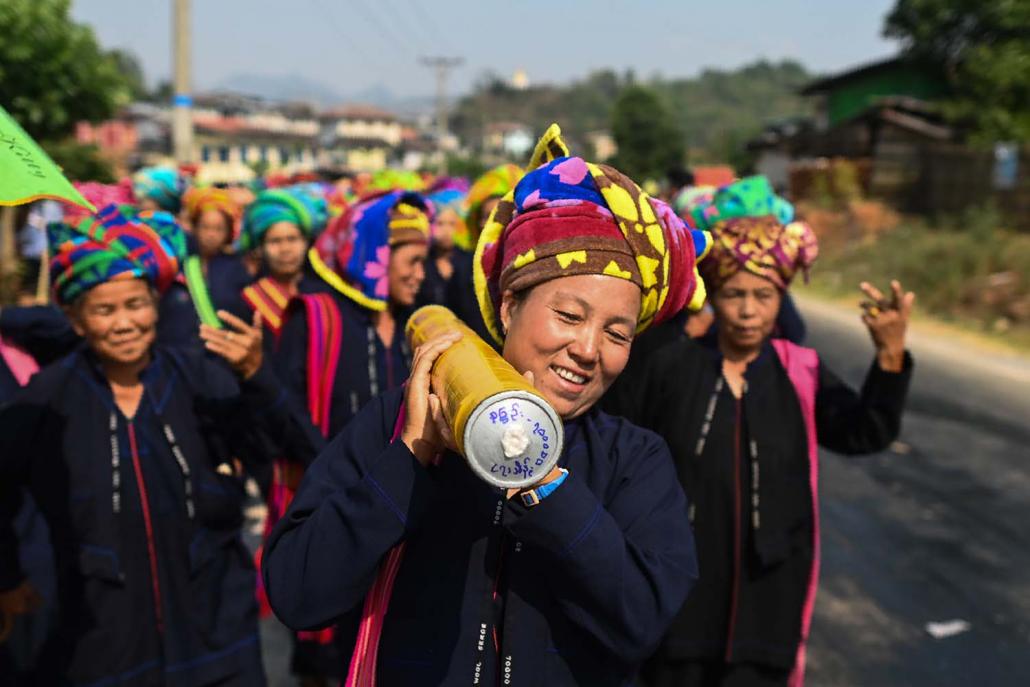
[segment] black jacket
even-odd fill
[[[720,394],[713,393],[722,375],[720,353],[684,339],[657,350],[636,377],[626,380],[619,395],[607,399],[611,409],[657,432],[669,442],[679,478],[693,506],[692,519],[698,548],[700,579],[662,644],[661,656],[676,659],[747,661],[783,668],[793,666],[801,636],[802,612],[814,555],[808,442],[797,394],[772,346],[768,343],[745,373],[746,391],[738,402],[725,386]],[[898,435],[912,368],[907,354],[903,372],[894,374],[872,365],[859,394],[820,363],[816,402],[816,429],[820,446],[846,455],[882,451]],[[706,414],[714,398],[705,444],[697,454]]]
[[[278,386],[267,365],[240,385],[224,366],[191,352],[157,348],[141,377],[146,391],[131,421],[116,408],[109,385],[93,355],[82,348],[41,371],[0,415],[0,590],[14,588],[21,580],[10,510],[12,492],[27,486],[50,527],[56,569],[59,622],[39,661],[41,684],[168,685],[259,684],[263,682],[257,633],[254,570],[250,555],[240,539],[243,489],[238,477],[222,474],[236,456],[247,462],[264,462],[286,447],[295,455],[314,454],[321,439]],[[171,430],[179,452],[174,451],[165,427]]]

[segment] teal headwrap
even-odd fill
[[[285,221],[295,224],[308,239],[322,230],[328,219],[328,207],[324,198],[311,194],[308,190],[291,187],[261,191],[245,211],[242,231],[239,242],[241,250],[247,251],[260,246],[266,232],[274,224]]]
[[[185,183],[180,174],[173,169],[152,167],[141,170],[133,177],[133,190],[137,200],[148,198],[156,202],[160,209],[175,214],[179,212],[181,205],[181,197],[185,190]]]
[[[701,229],[710,230],[720,222],[745,217],[753,217],[774,216],[781,225],[789,224],[794,218],[794,208],[787,200],[775,194],[767,178],[763,176],[752,176],[737,181],[722,187],[715,191],[713,198],[709,202],[700,204],[693,208],[691,213],[696,226]]]

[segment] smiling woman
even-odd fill
[[[517,294],[509,291],[501,306],[501,320],[506,333],[503,355],[516,369],[533,374],[535,384],[563,419],[570,420],[581,415],[594,405],[622,370],[627,361],[640,307],[640,289],[631,282],[602,275],[577,275],[545,282]]]
[[[310,630],[335,623],[352,657],[346,685],[514,684],[519,685],[625,685],[659,638],[697,576],[686,503],[664,443],[652,434],[598,411],[594,404],[623,368],[634,333],[686,306],[701,290],[694,257],[705,252],[706,235],[691,233],[672,213],[616,170],[570,156],[555,126],[539,144],[528,174],[500,200],[486,221],[476,256],[476,291],[487,326],[503,346],[503,357],[544,395],[564,420],[564,448],[557,467],[528,488],[503,491],[478,479],[456,453],[430,373],[437,358],[459,339],[446,333],[419,346],[405,390],[389,393],[364,408],[311,467],[287,515],[277,526],[265,552],[263,571],[272,608],[291,627]]]
[[[284,451],[310,457],[321,444],[303,415],[294,412],[263,359],[260,317],[251,326],[222,310],[224,330],[201,326],[200,335],[209,352],[226,360],[228,367],[194,351],[156,346],[157,297],[178,275],[182,231],[168,213],[136,213],[111,205],[76,225],[52,224],[49,228],[54,294],[87,344],[36,374],[22,392],[0,411],[0,616],[27,611],[34,593],[22,576],[9,504],[17,504],[22,488],[29,490],[49,526],[57,584],[57,632],[38,658],[33,681],[39,684],[181,684],[260,685],[264,683],[258,642],[252,566],[238,544],[244,494],[239,460],[252,470]]]

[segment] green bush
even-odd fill
[[[988,326],[1004,314],[1004,303],[992,303],[985,297],[984,290],[991,275],[1004,272],[1014,273],[1019,280],[1008,298],[1025,297],[1030,289],[1027,279],[1030,274],[1030,236],[998,229],[996,221],[982,211],[970,214],[959,224],[962,228],[931,228],[919,222],[906,223],[873,242],[852,243],[831,253],[824,253],[813,269],[812,282],[817,289],[840,295],[858,294],[857,284],[865,279],[884,289],[892,278],[898,278],[906,289],[916,291],[920,310],[948,318],[971,319]]]

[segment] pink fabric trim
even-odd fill
[[[387,554],[372,586],[366,596],[358,633],[344,686],[349,687],[376,687],[376,669],[379,643],[385,620],[393,585],[403,557],[405,542],[402,541],[391,549]],[[406,407],[402,405],[397,417],[391,439],[391,443],[399,439],[404,423]]]
[[[23,349],[14,344],[7,342],[0,336],[0,354],[12,373],[19,386],[25,386],[34,374],[39,370],[39,366],[33,357]]]
[[[795,662],[788,681],[789,687],[803,687],[807,642],[809,635],[820,570],[820,528],[818,490],[819,467],[818,458],[818,440],[816,426],[816,396],[818,389],[818,375],[819,361],[818,354],[812,349],[801,347],[782,339],[774,339],[772,344],[795,389],[800,404],[808,442],[809,475],[813,518],[813,560],[802,615],[801,637]]]

